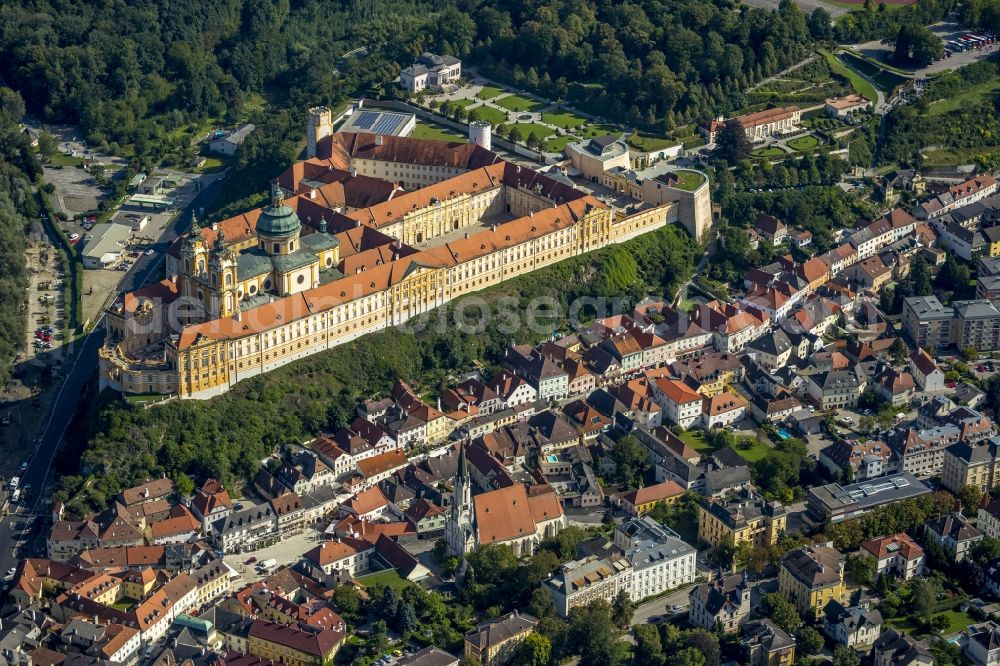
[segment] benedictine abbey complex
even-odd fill
[[[453,299],[574,256],[629,239],[670,223],[680,223],[698,238],[709,228],[711,215],[707,178],[695,189],[682,189],[669,172],[659,179],[655,201],[638,201],[625,210],[614,209],[564,181],[509,162],[480,145],[358,133],[332,133],[326,108],[310,111],[308,157],[278,177],[268,206],[183,234],[167,253],[166,279],[122,296],[107,312],[107,338],[99,353],[102,384],[127,393],[176,394],[184,398],[207,398],[223,393],[239,381],[384,328],[397,325]]]

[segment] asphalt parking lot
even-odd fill
[[[1000,41],[993,44],[977,49],[961,52],[955,52],[951,56],[937,61],[925,67],[914,70],[914,75],[918,77],[939,73],[947,70],[954,69],[979,61],[996,52],[1000,45]],[[876,40],[852,46],[852,48],[868,56],[892,65],[890,57],[891,53],[890,47],[884,44],[880,40]],[[946,42],[969,33],[968,29],[954,22],[942,22],[930,26],[931,30]]]

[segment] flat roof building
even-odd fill
[[[832,524],[859,517],[881,506],[926,494],[932,492],[929,487],[909,472],[881,478],[877,482],[867,481],[844,486],[834,483],[810,489],[807,501],[807,511],[812,518],[819,522],[829,520]]]
[[[370,132],[377,135],[408,136],[414,129],[416,122],[416,116],[411,113],[404,113],[366,109],[360,109],[351,115],[339,129],[340,132]]]
[[[95,225],[90,234],[80,254],[84,267],[88,269],[110,268],[120,259],[126,245],[132,234],[132,229],[127,225],[113,223]]]

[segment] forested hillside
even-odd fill
[[[928,0],[896,10],[861,10],[832,27],[828,13],[820,8],[807,17],[788,0],[775,12],[743,7],[728,1],[681,0],[640,2],[601,0],[356,0],[348,3],[323,0],[211,0],[183,3],[166,0],[136,0],[112,2],[31,0],[0,5],[0,70],[6,84],[22,93],[30,113],[50,122],[78,123],[90,143],[156,160],[171,151],[205,120],[224,125],[250,116],[321,103],[334,104],[389,81],[424,48],[457,55],[500,78],[600,111],[614,119],[663,130],[745,106],[743,89],[799,60],[819,41],[894,37],[901,23],[934,21],[952,6],[954,0]],[[341,58],[358,47],[368,47],[365,58]],[[977,0],[978,14],[990,15],[986,0]]]
[[[38,209],[30,184],[40,170],[40,165],[32,153],[27,136],[19,132],[18,122],[24,111],[23,100],[9,88],[0,88],[0,385],[5,384],[10,376],[12,360],[17,351],[24,348],[24,331],[26,320],[25,292],[27,287],[27,277],[25,265],[25,247],[29,220],[37,217]]]
[[[0,71],[7,85],[21,91],[30,113],[50,122],[78,123],[90,143],[120,149],[134,147],[136,154],[158,156],[195,121],[208,118],[224,123],[236,120],[248,103],[270,108],[297,107],[318,103],[334,103],[375,82],[394,78],[403,52],[418,50],[417,35],[438,21],[437,2],[415,0],[358,0],[350,3],[313,0],[292,3],[288,0],[208,0],[190,3],[165,0],[120,0],[111,2],[28,0],[0,3]],[[337,62],[342,53],[366,44],[383,44],[368,59]]]

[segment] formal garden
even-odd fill
[[[601,136],[624,136],[628,130],[624,126],[603,122],[574,110],[491,84],[483,85],[473,84],[460,90],[458,94],[434,96],[425,94],[418,96],[417,102],[442,115],[460,122],[481,120],[491,123],[496,135],[546,153],[562,154],[568,144]],[[643,132],[632,132],[627,140],[631,147],[644,151],[656,151],[683,143],[687,148],[705,143],[691,125],[678,128],[666,136]],[[450,134],[419,123],[412,136],[419,138],[452,138]]]

